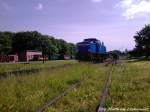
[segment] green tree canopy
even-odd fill
[[[150,25],[145,25],[144,29],[143,27],[140,31],[138,31],[134,37],[136,44],[135,48],[136,47],[134,50],[135,53],[140,56],[144,56],[148,57],[150,54]]]
[[[11,51],[12,47],[11,46],[12,38],[14,34],[15,33],[7,32],[0,32],[0,55],[8,55]]]
[[[64,55],[66,54],[71,55],[75,55],[75,45],[72,43],[68,43],[65,41],[61,39],[56,39],[52,36],[46,35],[44,35],[36,31],[29,31],[25,32],[19,32],[15,33],[7,32],[0,32],[0,54],[2,55],[6,55],[11,53],[19,53],[23,52],[27,50],[37,50],[42,51],[44,55],[51,55],[49,56],[56,55]]]

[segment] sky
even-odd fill
[[[55,37],[60,39],[60,38],[70,42],[76,43],[81,41],[86,38],[96,38],[104,42],[108,50],[112,50],[117,49],[122,51],[126,49],[130,50],[134,48],[135,44],[133,36],[146,24],[150,24],[150,0],[0,0],[0,31],[10,31],[14,32],[25,31],[38,31],[43,34],[47,34]]]

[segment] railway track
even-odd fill
[[[39,112],[44,112],[46,109],[54,104],[55,104],[63,97],[69,94],[72,90],[76,88],[80,85],[82,81],[86,80],[88,77],[84,78],[86,77],[83,78],[79,81],[78,81],[70,86],[67,90],[61,93],[57,96],[45,103],[41,108],[36,111]],[[113,64],[110,68],[110,69],[107,74],[107,78],[106,78],[103,90],[103,93],[101,97],[100,96],[100,101],[98,106],[97,107],[96,111],[99,112],[104,112],[104,105],[109,92],[109,88],[111,81],[111,74],[113,71]]]
[[[53,99],[45,103],[43,107],[42,107],[36,112],[43,112],[49,107],[54,104],[64,96],[67,96],[65,95],[69,94],[69,92],[76,88],[76,87],[80,85],[81,82],[79,81],[77,82],[70,87],[69,89],[63,92],[57,96]]]
[[[80,86],[81,83],[89,77],[87,77],[85,78],[83,74],[83,77],[81,78],[82,79],[73,84],[65,91],[61,93],[52,99],[45,103],[42,107],[37,110],[37,112],[43,112],[49,107],[56,103],[63,97],[67,95],[73,90],[79,86]],[[85,74],[85,76],[86,76],[86,75]]]
[[[41,71],[42,70],[50,70],[54,69],[61,68],[73,65],[75,64],[63,64],[65,65],[55,66],[43,68],[31,69],[21,70],[6,72],[0,73],[0,79],[3,78],[7,78],[9,76],[15,76],[26,75],[30,75],[32,73],[36,73]]]
[[[105,112],[106,108],[105,110],[104,106],[107,96],[109,95],[109,90],[111,82],[112,76],[113,75],[111,75],[114,69],[115,64],[116,65],[120,65],[122,68],[122,64],[120,60],[117,60],[113,61],[109,64],[111,64],[111,67],[107,74],[107,78],[106,78],[103,90],[102,95],[101,95],[99,104],[96,109],[97,112]]]
[[[73,89],[78,88],[76,87],[80,85],[82,81],[86,80],[88,77],[84,78],[86,77],[83,78],[79,81],[78,81],[74,84],[70,86],[67,90],[61,93],[57,96],[55,97],[51,100],[45,103],[41,108],[36,111],[39,112],[44,112],[46,109],[54,104],[55,104],[63,97],[69,94]],[[100,102],[97,109],[97,112],[104,112],[103,109],[104,111],[104,107],[105,101],[109,91],[109,86],[111,82],[111,74],[113,70],[113,64],[110,68],[110,69],[107,74],[108,74],[106,79],[105,82],[103,90],[103,94],[102,95],[100,98]]]
[[[97,112],[104,112],[105,110],[104,105],[109,92],[109,88],[111,83],[111,77],[112,79],[111,74],[113,71],[113,65],[114,67],[113,63],[109,71],[108,72],[108,73],[104,86],[102,94],[100,98],[100,100],[99,104],[96,109]]]

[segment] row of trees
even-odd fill
[[[20,53],[26,50],[37,50],[42,51],[44,55],[52,55],[50,56],[59,55],[63,55],[67,54],[72,56],[75,55],[75,45],[72,43],[68,43],[65,41],[61,39],[55,39],[54,37],[47,35],[43,35],[40,33],[36,31],[29,31],[27,32],[20,32],[16,33],[10,32],[0,32],[0,55],[6,55],[14,53]]]
[[[147,58],[150,56],[150,23],[149,25],[145,25],[144,29],[143,27],[140,31],[138,31],[134,37],[136,45],[134,49],[134,50],[129,52],[131,56],[139,57],[144,56]]]

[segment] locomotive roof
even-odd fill
[[[89,42],[83,41],[85,42],[80,42],[76,44],[89,44]]]
[[[84,39],[84,41],[99,41],[95,38],[87,38],[89,39]]]
[[[101,46],[105,46],[104,43],[95,38],[86,38],[88,39],[83,39],[85,40],[76,44],[79,45],[87,45],[93,43],[97,43],[101,45]]]

